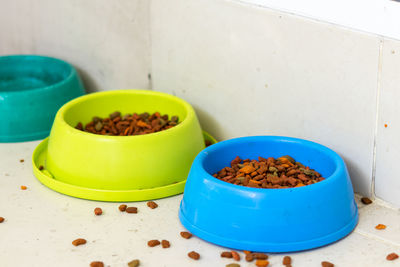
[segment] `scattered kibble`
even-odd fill
[[[77,246],[81,245],[86,244],[87,241],[86,240],[82,238],[79,238],[73,241],[72,240],[72,244],[75,246]]]
[[[383,224],[379,224],[374,227],[378,230],[381,230],[386,229],[386,225]]]
[[[269,265],[269,261],[267,260],[257,260],[255,264],[257,267],[267,267]]]
[[[334,267],[334,264],[331,263],[326,261],[322,261],[324,262],[321,262],[321,266],[324,267]]]
[[[137,207],[127,207],[125,211],[128,213],[137,213],[138,211]]]
[[[90,263],[90,267],[104,267],[104,263],[100,261],[94,261]]]
[[[389,126],[386,124],[384,124],[384,127],[387,128]]]
[[[232,264],[227,264],[226,267],[240,267],[240,265],[236,263],[230,263]]]
[[[391,253],[387,255],[386,259],[389,261],[391,261],[399,258],[398,254],[394,253]]]
[[[162,248],[169,248],[170,246],[170,242],[167,240],[162,240],[161,242]]]
[[[20,190],[27,190],[27,186],[22,185],[20,188],[22,189]]]
[[[43,164],[42,166],[41,164],[39,167],[39,170],[43,170],[44,168]]]
[[[321,181],[325,179],[317,172],[296,161],[291,156],[283,156],[276,159],[272,157],[267,158],[259,157],[258,160],[253,160],[247,159],[243,160],[238,156],[233,160],[231,162],[231,167],[226,167],[213,175],[214,177],[223,181],[237,185],[258,188],[286,188],[299,187],[313,184]]]
[[[268,255],[267,255],[263,253],[252,253],[253,257],[256,259],[264,260],[268,259]]]
[[[93,117],[92,121],[88,123],[83,128],[83,124],[80,122],[76,125],[76,129],[83,131],[101,135],[126,136],[139,135],[153,133],[171,128],[177,125],[179,120],[178,116],[173,116],[169,119],[169,115],[162,115],[158,112],[151,114],[147,113],[147,112],[140,114],[135,113],[122,116],[120,112],[117,111],[109,115],[109,118]]]
[[[98,207],[94,209],[94,211],[95,215],[100,216],[98,215],[102,215],[102,209]]]
[[[210,140],[209,140],[205,140],[205,146],[207,147],[213,144],[212,143]]]
[[[137,259],[133,260],[132,261],[128,263],[128,267],[138,267],[140,265],[140,261]]]
[[[200,254],[194,251],[192,251],[188,253],[188,256],[193,259],[196,260],[198,260],[200,258]]]
[[[121,212],[125,212],[127,208],[127,205],[123,204],[119,206],[119,209]]]
[[[240,261],[240,255],[235,251],[233,251],[231,252],[234,260],[239,261]]]
[[[367,197],[362,197],[361,200],[362,203],[366,205],[368,205],[372,203],[372,200]]]
[[[5,219],[2,217],[0,217],[0,223],[3,223]]]
[[[183,238],[188,239],[190,239],[193,235],[190,233],[185,231],[181,231],[183,232],[180,232],[180,234]]]
[[[158,207],[158,204],[153,201],[149,201],[148,203],[147,201],[147,206],[152,209],[154,209]]]
[[[246,253],[245,260],[248,262],[252,262],[254,259],[253,254],[251,253],[247,254]]]
[[[24,159],[20,159],[20,162],[23,163],[24,161]]]
[[[220,256],[223,258],[232,258],[233,257],[232,252],[227,251],[223,251],[225,252],[222,252]]]
[[[154,247],[159,245],[162,243],[158,240],[149,240],[151,241],[147,241],[149,242],[147,243],[149,247]]]
[[[243,251],[245,255],[251,254],[251,251],[243,250],[245,251]]]
[[[289,256],[284,256],[282,263],[284,265],[290,265],[292,261],[291,257]]]

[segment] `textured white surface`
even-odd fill
[[[169,92],[185,99],[194,105],[203,127],[221,140],[246,135],[283,135],[304,138],[324,144],[338,152],[346,161],[356,191],[370,195],[372,180],[372,169],[374,134],[376,115],[376,96],[379,41],[377,37],[345,30],[328,24],[320,23],[278,12],[220,0],[207,0],[203,1],[183,0],[164,1],[154,0],[151,7],[152,29],[152,67],[153,89]]]
[[[13,54],[36,54],[52,56],[68,61],[78,69],[89,91],[132,88],[149,88],[148,74],[150,70],[149,0],[117,0],[113,1],[101,0],[64,0],[60,1],[44,0],[16,0],[14,1],[1,1],[0,16],[0,55]]]
[[[157,209],[152,210],[147,207],[146,202],[132,203],[126,204],[138,207],[138,214],[121,213],[118,209],[119,203],[111,203],[91,201],[74,198],[57,193],[40,184],[32,174],[31,155],[38,142],[0,144],[0,216],[6,219],[0,226],[0,266],[5,267],[28,266],[32,267],[53,266],[67,267],[72,266],[83,267],[95,260],[99,260],[112,267],[127,266],[127,262],[137,258],[141,260],[143,267],[207,266],[212,267],[224,266],[234,261],[220,258],[219,254],[226,249],[211,244],[194,237],[188,240],[181,238],[179,232],[184,230],[178,219],[178,208],[182,195],[155,201],[160,205]],[[361,204],[359,225],[354,232],[342,240],[326,247],[304,252],[288,254],[293,258],[293,266],[300,267],[320,266],[320,261],[329,260],[339,267],[356,266],[365,267],[388,266],[398,266],[400,259],[395,262],[387,262],[385,256],[392,252],[400,253],[400,230],[398,226],[400,212],[375,204],[366,207]],[[167,249],[147,247],[147,241],[153,239],[168,239],[171,243],[171,247]],[[281,266],[283,254],[270,254],[271,266]],[[85,238],[89,243],[75,248],[71,243],[75,238]],[[200,261],[193,261],[187,257],[187,253],[194,250],[201,254]],[[377,232],[373,227],[378,223],[388,224],[387,230]],[[96,217],[93,213],[94,207],[102,207],[103,215]],[[242,254],[241,267],[255,266],[254,263],[245,262]],[[29,188],[24,191],[20,189],[21,184]],[[25,163],[19,163],[20,159],[24,159]]]

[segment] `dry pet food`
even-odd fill
[[[193,259],[196,260],[198,260],[200,258],[200,254],[194,251],[192,251],[188,253],[188,256]]]
[[[269,261],[267,260],[257,260],[255,264],[257,267],[267,267],[269,265]]]
[[[234,260],[239,261],[240,261],[240,255],[235,251],[233,251],[231,252]]]
[[[151,241],[147,241],[149,242],[147,243],[149,247],[154,247],[159,245],[162,243],[158,240],[149,240]]]
[[[221,257],[224,258],[232,258],[233,257],[232,253],[228,251],[225,251],[221,253]]]
[[[127,205],[123,204],[119,206],[119,209],[121,212],[125,212],[127,208]]]
[[[75,246],[77,246],[81,245],[86,244],[87,241],[85,239],[79,238],[73,241],[72,240],[72,244]]]
[[[272,157],[267,158],[259,157],[258,160],[242,159],[238,156],[233,160],[231,162],[231,167],[226,167],[213,175],[215,177],[223,181],[238,185],[257,188],[286,188],[299,187],[313,184],[325,180],[318,172],[305,166],[299,162],[296,162],[291,156],[283,156],[276,159]]]
[[[137,259],[133,260],[132,261],[128,263],[128,267],[138,267],[140,265],[140,261]]]
[[[227,264],[226,267],[240,267],[240,265],[236,263],[230,263],[232,264]]]
[[[98,215],[102,215],[102,209],[97,207],[97,208],[94,209],[94,211],[95,215],[100,216]]]
[[[321,262],[321,266],[324,267],[334,267],[334,264],[331,263],[326,261],[322,261],[324,262]]]
[[[2,217],[0,217],[0,223],[3,223],[5,219]]]
[[[256,259],[258,259],[263,260],[268,259],[268,255],[267,255],[263,253],[252,253],[253,257]]]
[[[192,237],[192,234],[188,232],[184,231],[182,232],[180,232],[180,234],[183,238],[188,239]]]
[[[117,111],[111,114],[110,114],[108,118],[93,117],[92,121],[88,123],[83,128],[83,124],[80,122],[76,125],[76,129],[83,131],[101,135],[124,136],[140,135],[158,132],[164,130],[171,128],[177,125],[179,120],[178,116],[172,116],[170,119],[168,115],[162,115],[158,112],[151,114],[147,113],[147,112],[140,114],[135,113],[122,116],[120,112]]]
[[[290,256],[284,256],[282,263],[284,265],[291,265],[291,263],[292,261]]]
[[[24,161],[24,159],[20,159],[20,162],[23,163]]]
[[[246,253],[245,260],[248,262],[252,262],[254,259],[253,254],[251,253],[247,254]]]
[[[169,248],[170,246],[170,242],[167,240],[162,240],[161,243],[162,247],[165,248]]]
[[[366,197],[362,197],[361,200],[362,203],[366,205],[368,205],[372,203],[372,200]]]
[[[39,167],[39,170],[43,170],[44,168],[43,164],[42,166],[41,164]]]
[[[388,254],[386,258],[388,261],[391,261],[399,258],[399,256],[395,253],[390,253],[392,254]]]
[[[95,261],[90,263],[90,267],[104,267],[104,263],[99,261]]]
[[[127,207],[125,211],[128,213],[137,213],[138,211],[137,207]]]
[[[381,230],[386,229],[386,225],[383,224],[379,224],[374,227],[378,230]]]
[[[154,209],[158,207],[158,204],[153,201],[149,201],[148,203],[147,201],[147,206],[152,209]]]
[[[27,188],[28,187],[23,185],[19,188],[21,188],[21,190],[26,190]]]

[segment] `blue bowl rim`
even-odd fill
[[[206,148],[199,153],[192,166],[196,165],[200,167],[195,171],[200,171],[201,177],[207,179],[220,186],[231,187],[236,190],[258,193],[262,192],[265,190],[269,190],[269,195],[273,192],[280,193],[284,190],[304,190],[317,189],[321,186],[326,186],[335,179],[338,179],[341,173],[346,170],[344,161],[334,150],[315,142],[303,139],[284,136],[261,135],[263,136],[248,136],[235,138],[219,142]],[[336,166],[334,172],[323,180],[317,183],[300,187],[282,188],[255,188],[232,184],[221,180],[214,177],[204,169],[204,161],[208,155],[208,154],[221,149],[234,143],[244,143],[248,141],[253,141],[258,139],[259,141],[266,140],[296,143],[314,148],[322,152],[332,159]]]
[[[14,91],[0,91],[0,96],[3,95],[3,96],[12,95],[26,94],[28,92],[34,92],[41,91],[38,93],[42,93],[44,91],[50,90],[54,88],[57,88],[67,83],[72,79],[73,79],[76,74],[76,71],[74,67],[69,63],[65,61],[60,59],[47,56],[28,54],[17,54],[19,55],[14,55],[0,56],[0,63],[1,65],[1,61],[9,59],[16,60],[18,60],[22,62],[28,58],[32,58],[37,59],[41,58],[47,60],[56,62],[66,66],[69,68],[69,73],[67,77],[56,83],[43,87],[34,88],[30,89]]]

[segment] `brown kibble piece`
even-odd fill
[[[366,197],[362,197],[364,198],[361,198],[361,202],[366,205],[368,205],[372,203],[372,200]]]
[[[43,170],[44,168],[43,164],[42,166],[41,164],[39,167],[39,170]]]
[[[2,217],[0,217],[0,223],[3,223],[5,219]]]
[[[104,263],[99,261],[95,261],[90,263],[90,267],[104,267]]]
[[[158,204],[153,201],[149,201],[148,203],[147,201],[147,206],[152,209],[154,209],[158,207]]]
[[[192,251],[188,253],[188,256],[193,259],[196,260],[198,260],[200,258],[200,254],[194,251]]]
[[[267,255],[263,253],[252,253],[253,257],[253,258],[257,259],[264,260],[268,259],[268,255]]]
[[[232,253],[228,251],[223,251],[225,252],[221,252],[221,257],[224,258],[232,258],[233,257]]]
[[[180,232],[180,234],[183,238],[188,239],[192,237],[193,235],[191,233],[184,231],[182,232]]]
[[[98,215],[102,215],[102,209],[97,207],[97,208],[94,209],[94,211],[95,215],[100,216]]]
[[[169,248],[170,246],[170,242],[167,240],[162,240],[161,243],[162,247],[165,248]]]
[[[255,264],[257,267],[267,267],[269,265],[269,261],[267,260],[257,260]]]
[[[386,229],[386,225],[383,224],[379,224],[374,227],[378,230],[381,230]]]
[[[227,264],[226,267],[240,267],[240,265],[236,263],[230,263],[232,264]]]
[[[151,241],[147,241],[149,242],[147,243],[149,247],[154,247],[159,245],[162,243],[158,240],[149,240]]]
[[[284,265],[290,265],[292,260],[291,261],[291,257],[289,256],[284,256],[282,263]]]
[[[27,188],[27,187],[23,185],[19,188],[21,188],[21,190],[26,190]]]
[[[132,261],[128,263],[128,267],[138,267],[140,265],[140,261],[137,259],[133,260]]]
[[[334,264],[331,263],[326,261],[322,261],[324,262],[321,262],[321,266],[324,267],[334,267]]]
[[[20,162],[23,163],[24,161],[24,159],[20,159]]]
[[[246,254],[245,259],[247,262],[252,262],[254,259],[253,254],[249,253],[251,254]]]
[[[122,203],[119,207],[119,209],[121,212],[125,212],[127,208],[127,205],[123,204]]]
[[[75,246],[77,246],[81,245],[86,244],[87,241],[85,239],[79,238],[73,241],[72,240],[72,244]]]
[[[234,260],[239,261],[240,261],[240,255],[235,251],[233,251],[231,252]]]
[[[128,213],[137,213],[137,207],[127,207],[125,211]]]
[[[398,254],[394,253],[391,253],[387,255],[386,259],[389,261],[391,261],[399,258]]]
[[[243,250],[245,251],[243,251],[245,255],[251,254],[251,251]]]

